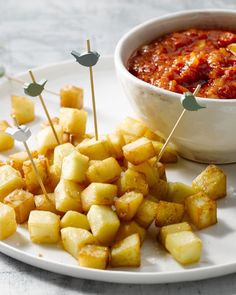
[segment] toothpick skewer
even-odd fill
[[[166,148],[169,143],[171,138],[180,122],[182,118],[187,110],[185,107],[178,119],[169,135],[165,142],[165,143],[162,148],[157,157],[156,162],[157,163],[159,162],[164,153]],[[201,85],[198,85],[193,93],[193,97],[194,96],[197,94],[201,87]],[[201,106],[200,108],[202,108]]]

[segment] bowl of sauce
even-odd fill
[[[192,10],[173,14],[151,20],[132,29],[118,43],[115,53],[115,63],[117,74],[126,95],[140,118],[153,129],[159,131],[167,137],[183,109],[180,100],[182,92],[194,91],[199,83],[201,87],[197,95],[197,101],[204,104],[206,108],[196,112],[187,112],[174,134],[172,140],[181,156],[197,162],[222,164],[236,162],[236,138],[234,130],[236,123],[236,11],[226,10]]]

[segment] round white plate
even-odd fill
[[[186,267],[180,265],[156,243],[156,230],[154,226],[149,230],[149,235],[142,248],[142,263],[140,268],[115,269],[103,271],[83,268],[79,267],[75,259],[61,249],[61,245],[51,246],[37,245],[30,242],[26,225],[19,226],[16,234],[0,243],[0,251],[16,259],[40,268],[70,276],[88,279],[124,283],[166,283],[191,280],[196,280],[224,275],[236,271],[236,224],[235,220],[236,212],[235,208],[236,204],[236,165],[226,165],[221,167],[227,175],[228,187],[228,196],[218,202],[218,224],[197,233],[203,241],[203,253],[200,263]],[[95,87],[97,106],[99,133],[112,132],[118,122],[128,115],[133,115],[130,107],[121,90],[115,74],[112,56],[101,59],[94,69]],[[92,131],[93,123],[92,117],[88,69],[81,67],[74,60],[49,66],[33,70],[37,79],[48,78],[47,88],[57,91],[65,84],[79,85],[85,89],[85,106],[89,113],[88,131]],[[181,159],[177,165],[167,165],[167,176],[169,181],[178,181],[191,184],[192,179],[202,171],[205,166]],[[23,94],[21,85],[14,83],[10,83],[3,80],[0,85],[0,118],[9,120],[10,108],[10,94]],[[36,109],[37,119],[30,126],[34,132],[29,145],[34,149],[34,134],[39,128],[40,123],[46,118],[36,97]],[[59,106],[59,97],[43,93],[51,116],[58,116]],[[17,143],[14,151],[0,154],[0,159],[5,159],[7,155],[23,149]],[[29,81],[28,73],[24,73],[18,77]]]

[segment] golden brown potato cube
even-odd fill
[[[23,163],[23,167],[22,168],[24,173],[24,177],[27,190],[28,190],[33,193],[35,193],[40,186],[36,175],[34,169],[30,160],[28,160]],[[48,159],[45,157],[41,156],[36,159],[34,159],[35,167],[36,165],[39,174],[43,183],[46,183],[48,179],[48,169],[49,171]]]
[[[141,244],[142,244],[145,238],[146,234],[146,230],[137,223],[134,221],[130,221],[126,222],[121,222],[119,229],[116,236],[116,241],[118,241],[122,240],[127,237],[133,234],[138,233],[139,235]]]
[[[155,151],[152,143],[153,142],[148,139],[144,137],[141,137],[133,142],[126,145],[122,147],[124,155],[125,158],[130,162],[135,165],[137,165],[155,156]]]
[[[84,229],[80,228],[71,227],[68,227],[61,229],[61,233],[62,243],[65,250],[69,253],[76,259],[78,259],[80,250],[86,245],[89,244],[95,244],[96,240],[92,234],[88,231]]]
[[[60,105],[61,107],[72,108],[82,109],[83,108],[83,104],[84,92],[82,88],[77,87],[70,85],[66,85],[60,89]]]
[[[150,194],[154,196],[156,199],[161,200],[167,200],[168,192],[168,183],[165,181],[161,179],[159,179],[157,183],[158,184],[156,184],[150,188]]]
[[[3,240],[9,237],[15,233],[17,228],[16,218],[15,216],[15,212],[13,208],[7,205],[0,202],[0,240]]]
[[[217,223],[217,206],[216,201],[211,199],[209,196],[202,192],[200,192],[196,194],[189,197],[185,200],[186,211],[190,219],[191,223],[193,223],[198,229],[202,229],[208,227]]]
[[[131,135],[127,134],[123,134],[123,136],[121,132],[116,132],[121,135],[122,135],[123,139],[124,139],[125,145],[133,142],[134,141],[138,139],[136,136]],[[122,151],[123,153],[123,150]]]
[[[87,175],[89,181],[92,182],[108,183],[113,182],[119,177],[122,170],[118,162],[114,158],[110,157],[101,161],[99,161],[95,163],[88,168]]]
[[[81,198],[83,210],[86,212],[88,212],[91,206],[94,205],[112,205],[114,199],[117,195],[117,186],[112,184],[98,183],[91,183],[88,187],[83,190],[81,194]]]
[[[48,178],[47,187],[50,192],[54,192],[54,191],[60,180],[60,176],[58,174],[55,169],[55,166],[53,165],[51,166],[49,166],[48,174]]]
[[[164,142],[164,140],[158,133],[151,130],[152,129],[147,128],[147,129],[144,134],[143,136],[151,140],[162,142]]]
[[[81,153],[85,155],[91,159],[89,160],[103,160],[109,157],[110,155],[107,144],[108,143],[104,140],[97,140],[94,138],[83,141],[75,148]]]
[[[156,218],[155,221],[156,226],[160,227],[176,223],[180,223],[182,221],[184,214],[184,205],[176,203],[161,201],[157,204]]]
[[[107,140],[111,156],[117,159],[119,159],[123,158],[123,152],[122,148],[125,144],[124,138],[123,138],[121,134],[110,134],[108,135],[107,136]]]
[[[201,256],[202,248],[202,243],[200,239],[193,233],[190,231],[180,231],[182,232],[177,232],[168,234],[166,238],[166,247],[167,249],[174,258],[180,263],[184,265],[195,263],[199,261]]]
[[[83,267],[99,269],[106,269],[109,262],[110,252],[108,247],[101,246],[95,245],[87,245],[80,249],[78,260],[80,266]]]
[[[16,189],[19,189],[24,187],[24,181],[22,177],[21,176],[20,172],[16,170],[9,165],[2,165],[4,166],[0,166],[0,201],[4,201],[3,200],[8,194]]]
[[[165,163],[176,163],[178,161],[178,157],[176,152],[171,146],[167,146],[160,160],[160,162]],[[153,146],[155,150],[156,155],[160,155],[159,154],[163,146],[163,143],[156,141],[152,141],[153,145]]]
[[[45,122],[41,123],[40,127],[42,128],[40,129],[43,129],[49,126],[50,126],[50,122],[48,121],[43,121]],[[59,118],[58,117],[54,117],[50,119],[52,120],[50,121],[54,124],[52,125],[58,125],[59,123]]]
[[[143,196],[141,193],[133,192],[127,192],[115,201],[115,204],[116,212],[120,220],[129,221],[133,218],[137,211],[139,207],[143,200]]]
[[[91,230],[94,236],[102,245],[109,246],[112,244],[115,238],[120,225],[120,222],[116,214],[110,207],[102,205],[92,205],[87,215],[88,220],[91,228]]]
[[[35,205],[37,210],[46,211],[48,211],[56,214],[60,214],[58,210],[56,210],[55,203],[55,197],[54,193],[49,193],[47,194],[48,198],[43,194],[39,195],[35,195],[34,198]]]
[[[45,155],[48,151],[49,150],[54,149],[58,144],[58,143],[55,137],[52,129],[51,126],[48,126],[41,130],[40,131],[37,135],[37,149],[39,153]],[[62,143],[62,139],[63,133],[62,127],[59,125],[54,125],[54,128],[60,143]]]
[[[125,192],[134,191],[142,193],[144,196],[148,194],[148,185],[144,175],[131,169],[127,169],[126,171],[121,173],[121,177],[120,178],[117,182],[118,188],[118,193],[120,196],[124,194]]]
[[[145,228],[148,228],[156,217],[157,209],[157,203],[149,200],[148,199],[144,199],[138,209],[134,219],[140,225]]]
[[[153,167],[158,170],[159,178],[163,180],[167,181],[166,173],[165,169],[165,165],[163,163],[159,162],[157,162],[157,158],[156,156],[148,160],[148,163]]]
[[[64,132],[75,134],[81,136],[85,135],[87,118],[87,113],[86,111],[73,108],[61,108],[60,111],[60,124],[62,127]]]
[[[62,212],[66,212],[70,210],[81,212],[82,212],[81,196],[82,188],[80,185],[74,182],[68,180],[62,179],[61,179],[56,188],[54,194],[55,192],[55,197],[56,209]]]
[[[185,199],[190,196],[196,193],[196,192],[192,187],[187,185],[183,183],[177,182],[169,182],[168,185],[168,193],[167,200],[172,202],[185,204],[184,203]]]
[[[85,229],[89,231],[90,230],[90,226],[86,215],[80,213],[75,211],[67,211],[65,215],[62,217],[60,225],[61,225],[61,228],[69,227],[73,227]]]
[[[117,131],[121,133],[123,135],[130,135],[136,138],[136,139],[143,136],[147,129],[147,128],[142,122],[137,120],[130,117],[126,117],[119,125],[117,128]]]
[[[161,227],[159,233],[158,238],[161,243],[165,248],[166,245],[166,238],[168,234],[170,234],[178,232],[187,231],[191,231],[192,229],[188,222],[181,222],[183,223],[179,223],[168,225]]]
[[[83,155],[77,151],[74,151],[71,153],[63,159],[62,168],[62,178],[76,182],[83,183],[86,179],[86,174],[89,164],[89,159],[87,156]]]
[[[140,266],[141,260],[140,239],[138,234],[137,233],[130,236],[129,236],[113,245],[111,251],[111,266],[114,267],[136,267]]]
[[[29,159],[27,152],[20,152],[10,155],[7,161],[7,163],[15,169],[18,170],[23,176],[23,171],[22,166],[23,168],[23,163]],[[33,158],[37,158],[38,156],[38,155],[37,151],[32,151],[31,154]]]
[[[55,243],[59,241],[60,237],[59,230],[60,232],[60,220],[59,216],[51,212],[47,211],[34,210],[30,212],[28,223],[28,227],[30,235],[30,238],[33,243]]]
[[[74,150],[75,152],[75,147],[70,143],[66,143],[59,145],[55,147],[54,152],[54,166],[55,172],[60,178],[61,172],[61,171],[63,160],[66,156],[70,155]]]
[[[14,140],[12,136],[4,132],[10,126],[7,121],[3,121],[5,120],[1,121],[0,122],[0,151],[4,151],[13,148],[14,144]]]
[[[12,108],[11,115],[14,115],[20,125],[28,123],[34,120],[35,118],[35,109],[33,99],[20,96],[15,96],[15,95],[11,97],[11,102]]]
[[[209,165],[204,171],[193,180],[192,184],[193,190],[194,188],[197,192],[202,191],[208,195],[211,199],[215,200],[226,196],[226,177],[223,171],[218,167],[214,165]]]
[[[21,224],[27,221],[29,216],[30,212],[35,209],[34,196],[29,192],[25,191],[22,189],[16,189],[7,196],[4,199],[4,203],[10,206],[15,210],[16,216],[16,220],[18,224]]]

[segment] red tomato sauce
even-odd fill
[[[198,84],[202,85],[200,90],[197,96],[208,98],[231,99],[236,98],[236,56],[226,48],[230,43],[236,43],[236,33],[223,30],[211,30],[189,29],[184,31],[172,33],[161,37],[144,46],[140,47],[130,58],[128,62],[128,69],[133,75],[142,80],[155,86],[179,93],[189,91],[193,92]]]

